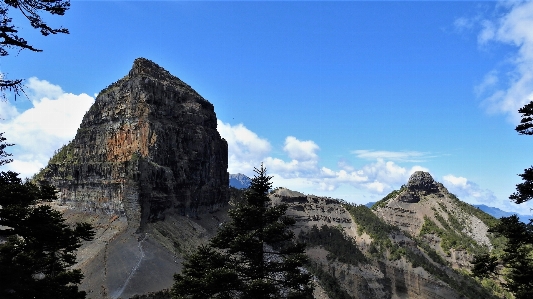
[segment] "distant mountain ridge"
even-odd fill
[[[494,207],[491,207],[483,204],[481,205],[472,205],[477,208],[478,208],[484,212],[498,219],[502,217],[507,217],[516,214],[522,222],[527,223],[529,223],[529,219],[533,218],[533,216],[531,215],[525,215],[519,214],[512,212],[504,211],[498,208]],[[365,204],[366,207],[370,208],[377,202],[369,202]]]
[[[249,187],[251,180],[250,178],[243,174],[239,173],[237,174],[229,174],[229,186],[239,189],[245,189]]]
[[[507,217],[516,214],[520,220],[521,221],[525,223],[528,223],[530,218],[533,218],[533,216],[529,215],[523,215],[512,212],[510,212],[504,211],[498,208],[492,207],[485,205],[473,205],[488,214],[496,218]]]

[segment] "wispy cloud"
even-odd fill
[[[358,156],[374,161],[358,169],[352,166],[345,160],[340,160],[336,169],[320,166],[319,157],[320,146],[311,140],[301,140],[293,136],[286,137],[283,148],[286,158],[272,157],[270,152],[272,148],[269,142],[248,129],[243,124],[231,125],[219,121],[218,126],[221,136],[227,140],[229,145],[229,173],[235,173],[240,172],[251,176],[253,168],[263,161],[270,174],[274,176],[274,184],[302,191],[333,191],[342,186],[350,186],[354,188],[377,194],[387,192],[400,185],[405,183],[414,171],[427,169],[420,166],[415,166],[408,168],[402,167],[394,162],[414,161],[427,156],[426,154],[421,152],[359,151]]]
[[[488,73],[480,84],[475,87],[476,93],[483,97],[482,106],[490,113],[499,113],[507,115],[511,121],[516,122],[520,119],[517,110],[533,99],[533,1],[505,1],[497,5],[498,17],[480,20],[479,24],[481,28],[478,34],[478,43],[485,48],[493,43],[513,46],[516,50],[506,57],[504,64]],[[500,69],[503,67],[511,67],[510,71]],[[456,19],[457,24],[467,23]]]
[[[478,203],[483,203],[488,204],[496,202],[496,198],[492,191],[485,189],[480,188],[477,184],[471,181],[464,177],[448,174],[443,177],[443,183],[449,190],[451,192],[455,194],[461,198],[469,198],[473,199]]]
[[[370,150],[355,150],[351,152],[356,155],[358,158],[370,160],[374,160],[381,159],[394,161],[399,162],[422,162],[429,158],[429,153],[422,152],[416,151],[386,151],[380,150],[382,151]]]
[[[533,203],[529,202],[518,205],[513,203],[509,200],[502,200],[498,199],[492,190],[482,188],[476,183],[470,180],[465,177],[448,174],[443,177],[442,183],[449,191],[457,196],[462,200],[474,204],[483,204],[499,208],[505,211],[509,211],[516,212],[521,214],[528,215],[531,213],[530,208],[533,208]]]

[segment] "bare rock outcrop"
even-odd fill
[[[138,57],[128,75],[102,90],[85,116],[75,138],[52,158],[48,166],[36,177],[51,183],[59,189],[61,203],[78,210],[126,216],[129,226],[142,227],[147,223],[163,219],[168,212],[191,216],[216,209],[228,201],[228,175],[227,171],[228,155],[227,142],[219,136],[214,106],[182,81],[151,61]]]
[[[433,179],[431,175],[427,172],[419,171],[415,171],[411,176],[406,186],[406,191],[402,193],[398,200],[401,201],[411,203],[415,203],[420,201],[421,197],[427,195],[439,192],[439,188],[437,184]]]

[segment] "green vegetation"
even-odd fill
[[[78,285],[83,277],[81,271],[72,268],[76,261],[75,251],[81,246],[81,242],[91,240],[95,234],[88,223],[77,223],[73,229],[66,224],[61,214],[46,203],[57,198],[53,187],[46,185],[39,186],[29,181],[23,183],[16,172],[0,172],[0,240],[6,240],[0,244],[0,297],[5,299],[16,298],[62,298],[83,299],[87,295],[82,291],[78,291]],[[0,144],[0,159],[9,155],[5,154],[4,149]],[[5,160],[0,160],[0,165],[5,164]],[[0,143],[6,140],[0,136]]]
[[[458,199],[454,194],[448,192],[448,196],[453,200],[456,205],[460,207],[463,211],[470,215],[473,215],[480,219],[483,223],[489,227],[490,227],[494,226],[498,224],[499,220],[490,215],[475,207]]]
[[[506,281],[503,285],[506,289],[515,295],[515,298],[520,299],[532,298],[533,294],[533,225],[522,223],[515,214],[509,217],[502,217],[499,224],[490,230],[499,235],[506,237],[506,241],[501,255],[487,254],[476,255],[473,262],[474,266],[472,270],[473,275],[480,278],[494,278],[503,275]],[[498,268],[501,263],[505,267],[502,271]]]
[[[72,160],[74,156],[74,147],[72,141],[67,144],[62,146],[60,149],[55,151],[53,156],[50,159],[48,163],[51,164],[72,162]]]
[[[386,206],[386,205],[390,199],[392,199],[399,195],[402,191],[403,192],[406,187],[404,186],[403,186],[398,190],[394,190],[387,195],[382,199],[375,203],[371,208],[373,210],[377,210],[378,208]]]
[[[357,247],[354,241],[343,232],[341,228],[336,228],[324,225],[319,229],[315,224],[308,233],[301,232],[299,239],[312,246],[321,246],[329,252],[328,259],[338,260],[340,262],[353,265],[357,265],[362,262],[367,262],[367,259],[361,251]]]
[[[398,232],[398,228],[386,223],[379,218],[369,209],[363,205],[354,205],[345,203],[344,206],[351,215],[353,220],[358,224],[358,233],[361,234],[365,231],[373,240],[369,251],[372,257],[379,258],[388,252],[388,259],[393,261],[399,259],[406,254],[406,249],[392,242],[389,236],[393,233]]]
[[[19,29],[25,27],[21,24],[16,25],[12,23],[13,17],[9,15],[10,9],[21,12],[24,17],[28,20],[30,25],[44,36],[52,35],[60,33],[68,34],[69,30],[61,27],[57,28],[53,28],[43,20],[41,14],[45,12],[55,15],[63,16],[70,6],[70,0],[35,0],[31,1],[23,0],[10,0],[8,1],[2,1],[0,8],[0,14],[2,21],[0,28],[0,34],[2,41],[0,44],[0,56],[8,56],[11,50],[15,50],[17,54],[23,50],[29,50],[35,52],[41,52],[42,50],[35,48],[29,44],[27,40],[19,35]],[[24,92],[23,79],[6,80],[3,75],[0,79],[0,90],[4,96],[7,91],[12,92],[17,96]],[[14,20],[20,20],[18,17]]]
[[[256,298],[260,299],[273,298],[312,298],[313,287],[310,274],[302,268],[308,260],[305,254],[305,244],[294,241],[294,233],[289,229],[296,221],[286,215],[287,205],[271,206],[268,193],[272,186],[271,177],[266,175],[266,170],[262,165],[260,169],[253,169],[257,174],[251,181],[249,189],[245,192],[243,201],[235,203],[228,213],[231,220],[220,227],[216,236],[210,240],[209,244],[200,247],[184,260],[182,273],[174,275],[175,283],[172,289],[172,298]]]
[[[333,276],[326,271],[323,270],[321,266],[315,262],[307,262],[306,267],[319,281],[320,285],[325,291],[329,298],[342,299],[353,299],[353,297],[348,294],[340,285],[337,278]]]
[[[390,233],[398,231],[398,228],[388,224],[383,221],[379,218],[369,209],[363,205],[356,205],[346,203],[348,204],[344,204],[344,208],[349,212],[353,219],[358,225],[359,234],[365,232],[371,236],[375,241],[382,242],[391,242],[389,237]]]
[[[440,227],[427,216],[424,217],[424,223],[420,232],[420,236],[427,234],[435,234],[441,238],[441,247],[443,251],[449,254],[451,249],[462,249],[472,253],[476,253],[485,251],[487,250],[470,237],[460,231],[459,233],[453,228],[457,227],[457,228],[461,227],[456,219],[452,224],[456,227],[451,227],[440,214],[436,213],[435,215],[437,219],[442,225],[444,229]],[[454,219],[453,215],[449,214],[450,218]]]
[[[465,274],[451,270],[454,273],[459,276],[459,279],[454,278],[453,275],[450,275],[440,266],[435,265],[428,260],[422,255],[417,253],[409,248],[406,251],[406,257],[413,267],[421,267],[435,277],[449,285],[456,291],[468,298],[494,298],[487,290],[480,287],[480,284],[471,277]]]
[[[491,256],[487,254],[476,256],[474,264],[473,274],[479,277],[488,276],[503,276],[505,280],[504,287],[514,295],[516,299],[520,299],[533,298],[533,223],[525,224],[521,222],[515,214],[509,217],[502,217],[498,223],[491,226],[491,231],[500,236],[506,237],[503,243],[503,250]],[[510,195],[509,199],[519,204],[533,199],[533,167],[524,170],[524,173],[519,175],[524,181],[516,186],[516,192]],[[520,135],[533,135],[533,100],[517,111],[522,114],[521,122],[515,129]],[[505,267],[500,272],[496,266],[499,262]]]

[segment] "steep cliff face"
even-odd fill
[[[75,138],[52,158],[48,166],[38,175],[38,179],[49,181],[59,189],[61,202],[74,209],[126,216],[129,225],[141,227],[147,223],[163,219],[168,212],[191,216],[215,209],[228,202],[227,142],[219,136],[214,107],[189,86],[156,64],[144,58],[135,59],[133,66],[128,75],[102,90],[85,116]]]

